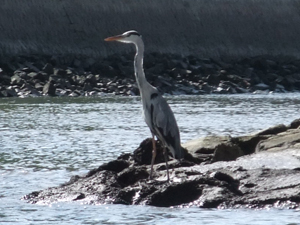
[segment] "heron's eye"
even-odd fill
[[[134,31],[132,32],[131,32],[127,35],[130,36],[132,35],[141,36],[138,32]]]

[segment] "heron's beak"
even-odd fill
[[[116,35],[118,36],[114,36],[103,39],[106,41],[118,41],[124,38],[123,37],[122,35]]]

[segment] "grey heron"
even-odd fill
[[[116,41],[124,43],[130,43],[135,45],[136,51],[134,62],[134,67],[136,80],[140,91],[141,99],[143,107],[144,120],[150,129],[152,136],[152,141],[153,149],[152,153],[150,177],[152,180],[153,176],[153,165],[155,160],[156,154],[155,135],[159,141],[160,140],[163,146],[166,165],[167,171],[167,179],[169,182],[169,175],[167,153],[166,148],[168,148],[172,154],[174,158],[181,159],[183,158],[184,154],[180,144],[180,135],[176,120],[172,111],[170,107],[166,101],[157,89],[157,88],[151,85],[146,79],[143,67],[144,48],[144,44],[141,35],[137,31],[131,30],[119,35],[106,38],[105,41]]]

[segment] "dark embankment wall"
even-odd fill
[[[300,56],[300,0],[163,0],[142,1],[138,0],[1,0],[0,13],[0,56],[25,54],[70,55],[104,56],[123,51],[129,51],[130,47],[116,43],[106,43],[102,40],[108,36],[121,33],[130,29],[136,29],[143,35],[146,45],[146,52],[178,53],[183,55],[194,54],[203,57],[233,56],[240,57],[260,55],[264,54],[277,55]]]

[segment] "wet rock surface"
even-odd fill
[[[58,187],[49,188],[45,190],[33,192],[22,198],[30,203],[49,204],[59,201],[78,201],[89,204],[134,204],[167,207],[173,206],[180,207],[196,206],[206,208],[263,208],[267,207],[290,208],[300,208],[300,127],[299,120],[295,120],[289,125],[282,129],[284,125],[279,125],[251,135],[240,137],[207,137],[193,140],[183,144],[185,151],[185,158],[180,161],[169,159],[170,177],[170,182],[166,182],[166,168],[160,145],[158,142],[158,153],[154,168],[155,168],[154,180],[149,180],[151,152],[151,140],[146,138],[133,153],[123,154],[116,159],[90,171],[86,175],[74,176],[66,183]]]
[[[269,56],[261,56],[239,60],[221,59],[216,60],[199,58],[195,56],[182,56],[171,54],[150,53],[145,56],[144,63],[145,71],[148,81],[164,93],[175,95],[182,94],[191,94],[196,95],[213,93],[218,94],[286,92],[300,91],[300,61],[295,58],[283,57],[277,58]],[[93,96],[109,94],[120,95],[139,95],[139,91],[136,85],[133,68],[133,54],[125,54],[121,55],[113,55],[106,58],[71,57],[47,56],[21,56],[8,59],[3,59],[0,63],[0,97],[14,97],[41,96],[45,95],[52,96]]]

